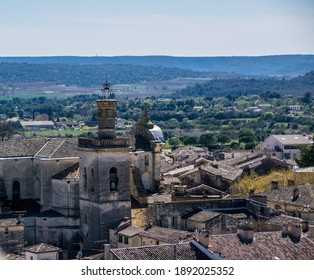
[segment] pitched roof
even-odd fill
[[[117,249],[111,249],[111,251],[116,258],[120,260],[201,260],[208,259],[191,244],[189,243],[184,243],[182,244],[167,244],[151,246],[136,247]]]
[[[23,226],[23,221],[13,218],[14,219],[1,219],[0,222],[0,227],[10,227]]]
[[[23,140],[13,141],[1,141],[0,144],[0,157],[20,157],[33,156],[47,143],[48,139],[44,138],[40,138],[40,139]]]
[[[211,211],[207,211],[203,210],[190,216],[185,219],[192,221],[199,222],[203,223],[213,219],[214,218],[222,214],[217,212]]]
[[[136,227],[130,226],[128,227],[123,229],[118,232],[120,234],[128,237],[132,237],[139,234],[140,233],[144,231],[144,230],[145,229]]]
[[[74,157],[79,157],[78,153],[76,150],[76,145],[77,139],[72,139],[50,138],[52,139],[44,138],[35,138],[37,139],[32,139],[12,141],[0,141],[0,157],[4,158],[7,157],[23,157],[34,156],[40,158],[51,158]]]
[[[30,246],[25,248],[25,251],[35,253],[55,252],[61,252],[62,250],[61,248],[47,244],[43,243],[39,244],[38,244]]]
[[[219,190],[213,187],[211,187],[205,184],[201,184],[201,185],[195,187],[189,188],[187,189],[187,193],[197,193],[203,190],[213,195],[222,195],[226,193],[224,192]]]
[[[314,185],[309,184],[306,184],[302,185],[298,185],[296,188],[295,186],[287,187],[280,188],[263,193],[260,194],[262,195],[266,195],[268,201],[273,201],[281,203],[285,203],[294,204],[297,206],[302,206],[307,205],[313,208],[314,208]],[[292,201],[293,195],[293,191],[297,188],[299,192],[299,195],[296,200]]]
[[[276,216],[272,218],[267,221],[266,220],[266,224],[269,224],[281,226],[284,224],[291,223],[298,224],[302,223],[303,220],[299,218],[285,215],[281,214],[281,215]]]
[[[230,181],[234,181],[240,177],[242,175],[243,171],[242,169],[237,168],[216,162],[215,164],[207,164],[204,166],[200,167],[200,169],[211,174],[223,176],[221,177],[224,178]]]
[[[236,234],[209,235],[209,246],[208,250],[211,252],[219,252],[225,259],[232,260],[270,260],[274,259],[291,260],[314,260],[314,242],[302,234],[299,243],[293,243],[290,238],[283,238],[281,231],[279,232],[255,232],[252,244],[244,244],[241,242]]]
[[[145,230],[139,233],[139,236],[141,236],[153,239],[158,240],[169,243],[178,243],[180,239],[181,240],[185,240],[191,238],[192,238],[193,233],[191,232],[174,229],[161,227],[157,226],[151,226],[146,228],[145,229]]]
[[[3,256],[0,255],[0,260],[25,260],[25,256],[18,255],[11,253],[9,253]]]
[[[76,149],[76,144],[77,140],[75,139],[69,139],[51,138],[53,139],[49,139],[47,143],[38,151],[35,156],[39,158],[53,158],[72,157],[79,157],[78,153]]]
[[[77,163],[72,166],[60,172],[54,176],[53,175],[52,179],[67,180],[78,180],[80,175],[79,170],[79,163]]]

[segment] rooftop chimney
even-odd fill
[[[282,237],[289,237],[293,243],[298,243],[300,240],[301,236],[301,232],[302,228],[300,224],[288,223],[289,224],[284,224],[282,228]]]
[[[297,200],[299,196],[299,192],[298,188],[294,188],[293,192],[292,201],[293,202]]]
[[[247,223],[243,225],[240,225],[237,230],[237,235],[240,241],[244,244],[251,244],[253,242],[254,236],[254,231],[252,225],[251,225]]]

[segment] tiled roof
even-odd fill
[[[244,164],[244,165],[251,161],[255,160],[259,160],[264,157],[262,153],[242,153],[240,154],[235,154],[237,155],[233,158],[229,158],[222,161],[223,164],[229,165],[235,167]]]
[[[226,193],[224,192],[223,192],[215,188],[209,186],[205,184],[201,184],[201,185],[187,189],[187,193],[191,193],[198,192],[202,191],[202,190],[207,192],[213,195],[221,195]]]
[[[76,147],[77,139],[66,139],[54,138],[50,139],[44,138],[32,139],[12,141],[0,141],[0,158],[11,157],[20,157],[33,156],[41,158],[51,158],[74,157],[78,157],[78,152],[76,151]]]
[[[196,168],[194,168],[194,165],[193,165],[188,165],[190,166],[180,167],[182,168],[177,168],[168,172],[164,174],[165,176],[168,175],[175,175],[173,176],[178,175],[184,173],[188,171],[190,171]]]
[[[310,224],[309,229],[304,235],[311,240],[312,240],[313,243],[314,241],[314,227],[312,224],[311,226]]]
[[[290,223],[298,224],[302,223],[303,220],[299,218],[285,215],[278,215],[273,218],[269,219],[266,223],[267,224],[271,224],[281,226],[285,224]]]
[[[170,185],[174,183],[176,184],[180,184],[181,182],[181,180],[177,177],[173,177],[175,176],[167,175],[169,176],[164,176],[162,182],[165,185]]]
[[[222,214],[220,213],[211,211],[207,211],[203,210],[187,218],[187,220],[198,222],[202,222],[203,223],[208,221]]]
[[[213,165],[214,164],[206,164],[205,166],[199,167],[203,170],[211,174],[223,176],[221,177],[231,181],[235,181],[237,179],[242,175],[243,171],[242,169],[237,168],[230,166],[228,166],[217,162]],[[218,167],[217,168],[215,167],[214,166],[214,165]]]
[[[169,244],[150,246],[137,247],[117,249],[110,249],[114,256],[120,260],[192,260],[207,259],[189,243],[185,243],[183,244]]]
[[[120,234],[128,237],[132,237],[144,231],[144,230],[145,229],[136,227],[130,226],[118,232]]]
[[[18,255],[11,253],[9,253],[4,256],[0,256],[0,261],[1,259],[4,260],[25,260],[25,256]]]
[[[314,208],[314,185],[306,184],[304,185],[299,185],[296,187],[294,186],[290,187],[286,187],[280,188],[263,193],[260,194],[262,195],[266,195],[268,201],[273,201],[281,203],[286,203],[293,204],[301,206],[307,205],[311,207],[312,208]],[[298,188],[299,194],[298,198],[294,201],[292,201],[293,194],[294,188]]]
[[[55,126],[54,122],[50,121],[22,121],[20,122],[22,126]]]
[[[55,175],[52,179],[67,180],[78,180],[79,178],[80,173],[79,172],[79,163],[77,163],[72,166],[66,169]]]
[[[10,227],[23,226],[23,221],[21,221],[17,219],[1,219],[0,222],[0,227],[6,228],[4,227]]]
[[[236,234],[209,235],[209,243],[210,245],[208,250],[211,252],[219,252],[225,259],[232,260],[270,260],[274,259],[291,260],[314,260],[314,242],[303,235],[298,243],[293,243],[289,237],[283,238],[281,232],[256,232],[252,244],[244,244],[241,242]]]
[[[53,252],[61,252],[62,250],[58,247],[43,243],[39,244],[38,244],[30,246],[25,248],[25,252],[26,251],[34,253],[38,253]]]
[[[54,139],[49,139],[49,140],[40,150],[36,155],[36,157],[45,158],[53,158],[72,157],[78,157],[78,153],[76,150],[76,144],[77,140],[75,139],[68,139],[52,138]]]
[[[34,156],[43,146],[43,145],[47,143],[48,139],[43,138],[41,139],[24,140],[12,141],[1,141],[0,144],[0,157],[19,157]]]
[[[169,243],[177,243],[181,240],[184,240],[192,238],[193,233],[191,232],[178,230],[174,229],[155,226],[151,226],[146,228],[143,232],[139,233],[139,236],[141,236],[153,239],[158,240]]]

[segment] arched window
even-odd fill
[[[117,169],[114,167],[110,169],[110,191],[116,191],[118,188],[118,184]]]
[[[16,181],[13,182],[12,189],[12,199],[15,200],[19,200],[20,198],[20,182],[16,180]]]
[[[92,168],[91,173],[91,182],[90,186],[91,192],[94,192],[95,191],[94,182],[94,171]]]
[[[85,193],[87,190],[87,172],[85,167],[84,166],[83,181],[83,187]]]

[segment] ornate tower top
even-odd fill
[[[106,80],[107,81],[103,84],[103,88],[101,90],[104,94],[104,99],[98,100],[96,101],[97,105],[98,128],[98,138],[101,139],[112,139],[116,138],[116,130],[115,128],[117,111],[116,107],[117,105],[117,101],[113,99],[109,99],[112,95],[110,87],[110,83]]]
[[[104,82],[103,87],[101,90],[103,92],[105,100],[106,99],[110,99],[112,94],[111,91],[110,84],[106,78],[105,84]]]
[[[113,99],[109,99],[113,96],[110,89],[110,84],[107,80],[103,85],[102,92],[105,94],[103,99],[96,100],[97,107],[98,127],[98,138],[90,137],[80,137],[78,140],[78,146],[81,150],[81,148],[102,149],[121,148],[126,149],[130,146],[128,137],[117,136],[115,127],[116,123],[117,109],[117,100]]]

